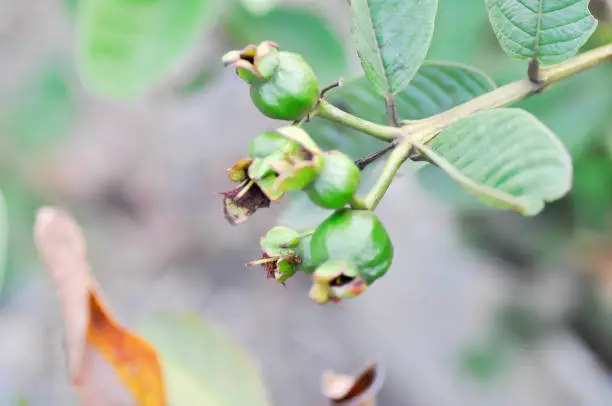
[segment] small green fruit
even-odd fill
[[[317,267],[318,264],[314,262],[310,249],[310,245],[312,237],[312,235],[302,237],[296,249],[296,253],[300,260],[299,266],[299,270],[300,270],[307,274],[312,274]]]
[[[355,265],[364,281],[369,285],[386,273],[391,264],[393,256],[393,246],[391,240],[384,227],[375,214],[371,211],[343,209],[335,212],[316,228],[310,241],[307,253],[301,253],[304,257],[308,258],[310,263],[319,265],[329,260],[343,260]],[[303,250],[298,246],[298,255]]]
[[[260,111],[269,118],[294,121],[304,117],[315,106],[318,101],[320,93],[317,79],[312,69],[300,55],[293,53],[279,51],[276,43],[265,41],[257,45],[250,45],[239,51],[230,51],[223,58],[224,64],[234,66],[238,74],[250,87],[250,95],[253,102]]]
[[[323,168],[315,180],[305,190],[311,201],[321,207],[329,209],[339,209],[345,207],[355,194],[360,182],[360,172],[358,168],[350,158],[343,154],[337,151],[332,151],[325,154],[323,160]]]
[[[251,86],[250,95],[253,102],[260,111],[266,116],[274,119],[287,120],[298,120],[305,116],[317,103],[319,96],[319,88],[316,76],[310,67],[300,55],[287,52],[279,52],[279,55],[269,56],[278,58],[278,66],[274,72],[267,81],[256,82]],[[263,57],[262,63],[267,58]]]

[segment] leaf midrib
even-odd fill
[[[535,37],[534,47],[532,51],[534,54],[534,58],[537,58],[539,55],[539,46],[541,29],[543,16],[543,1],[545,0],[538,0],[538,4],[537,21]]]
[[[387,68],[383,57],[382,56],[382,52],[380,43],[376,29],[374,23],[372,16],[369,0],[365,0],[367,7],[368,18],[370,22],[369,28],[371,28],[376,44],[376,53],[378,57],[377,59],[382,70],[383,76],[388,92],[391,91],[390,82],[388,75]]]

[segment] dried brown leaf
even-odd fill
[[[367,366],[360,374],[355,377],[330,371],[324,373],[322,379],[322,393],[330,402],[334,406],[376,406],[376,396],[382,386],[384,379],[379,367],[375,364]]]
[[[66,333],[67,355],[70,374],[82,405],[87,406],[166,406],[166,398],[161,366],[156,351],[146,342],[122,327],[113,319],[103,303],[101,291],[93,276],[87,259],[86,246],[81,229],[71,216],[63,210],[54,208],[42,208],[38,211],[34,232],[36,246],[47,266],[58,291]]]

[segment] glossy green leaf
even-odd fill
[[[495,85],[486,75],[474,69],[459,64],[428,62],[421,67],[408,87],[397,95],[396,102],[399,115],[401,119],[415,120],[425,118],[449,109],[493,89]],[[384,98],[378,95],[373,87],[365,77],[347,81],[344,86],[329,93],[328,100],[343,110],[373,122],[384,124],[386,119]],[[361,133],[316,117],[305,127],[322,148],[339,150],[356,159],[382,147],[383,143]]]
[[[558,63],[574,55],[586,42],[597,26],[597,21],[588,10],[589,0],[486,0],[490,20],[494,31],[504,50],[509,56],[519,59],[531,59],[536,58],[545,64]]]
[[[228,16],[226,23],[226,29],[235,47],[240,48],[251,43],[258,43],[265,40],[271,40],[277,43],[282,50],[301,54],[313,69],[322,85],[337,81],[348,69],[348,61],[345,49],[340,37],[320,14],[313,10],[294,6],[279,6],[263,14],[250,13],[242,7],[236,7]]]
[[[181,56],[197,38],[208,22],[214,22],[217,16],[218,4],[213,0],[149,0],[145,1],[123,0],[88,0],[80,3],[77,11],[78,43],[77,64],[84,82],[91,90],[114,97],[129,98],[137,96],[161,79],[172,68]]]
[[[526,215],[535,215],[542,210],[546,202],[557,200],[570,190],[572,181],[572,163],[569,154],[559,139],[543,124],[532,115],[524,110],[507,108],[481,112],[457,121],[443,131],[427,145],[417,145],[426,156],[470,193],[475,195],[485,202],[503,208],[511,209]]]
[[[169,405],[176,406],[208,405],[213,406],[265,406],[269,404],[266,392],[257,371],[243,349],[227,336],[195,315],[187,314],[158,315],[144,322],[139,331],[155,348],[160,356],[165,379]]]
[[[396,95],[406,88],[425,59],[434,31],[434,24],[437,8],[437,0],[351,0],[352,30],[359,56],[366,75],[379,95],[384,97],[389,94]]]

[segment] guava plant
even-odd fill
[[[311,229],[274,228],[261,239],[262,255],[250,264],[263,266],[268,276],[283,284],[295,273],[308,273],[313,279],[311,297],[321,303],[357,296],[390,269],[394,250],[390,237],[374,212],[402,165],[415,169],[435,165],[467,192],[486,204],[533,217],[549,202],[565,196],[572,186],[572,159],[563,144],[547,126],[528,111],[508,106],[540,93],[563,80],[612,58],[612,43],[576,55],[598,26],[586,0],[483,0],[493,30],[506,54],[525,63],[525,78],[499,87],[480,70],[454,63],[425,61],[432,39],[437,14],[443,17],[448,10],[438,10],[438,0],[349,0],[347,8],[351,15],[353,37],[365,76],[331,84],[320,79],[303,56],[261,36],[271,21],[279,21],[292,14],[278,12],[259,22],[256,43],[226,53],[221,60],[245,82],[253,103],[263,115],[286,123],[254,136],[242,159],[230,166],[227,177],[235,185],[223,194],[223,210],[230,224],[239,224],[288,195],[311,201],[312,205],[328,211],[326,219]],[[135,96],[159,81],[194,40],[206,22],[214,21],[223,8],[231,9],[232,1],[192,0],[185,3],[167,0],[151,1],[93,0],[79,3],[77,16],[79,39],[78,65],[81,77],[91,90],[119,97]],[[386,157],[382,170],[368,190],[364,169]],[[247,38],[250,30],[231,17],[228,25]],[[312,38],[315,47],[333,49],[333,44]],[[464,3],[473,11],[476,0]],[[339,134],[342,142],[328,142]]]
[[[479,70],[448,62],[424,62],[430,47],[439,0],[349,0],[353,35],[365,75],[345,82],[327,83],[329,72],[311,68],[306,57],[263,38],[242,41],[255,43],[227,53],[221,60],[247,84],[253,104],[268,118],[286,121],[281,126],[252,136],[243,158],[231,165],[226,174],[234,186],[222,194],[225,217],[232,224],[242,224],[258,211],[285,197],[307,200],[326,214],[314,228],[294,229],[281,225],[274,226],[260,239],[261,256],[248,264],[263,267],[268,278],[282,284],[299,272],[312,278],[311,298],[320,303],[356,297],[391,269],[394,252],[393,242],[375,211],[402,166],[416,169],[432,165],[485,204],[531,216],[541,213],[546,203],[566,195],[572,184],[572,161],[564,146],[550,129],[527,111],[507,106],[536,95],[586,69],[612,59],[612,44],[601,45],[575,57],[597,26],[585,0],[446,0],[438,22],[460,10],[463,17],[486,7],[493,30],[507,55],[526,62],[524,79],[499,87]],[[151,320],[140,330],[146,341],[118,324],[106,306],[103,293],[88,264],[85,238],[76,221],[65,211],[44,206],[37,212],[34,241],[58,289],[66,331],[66,350],[71,377],[79,398],[88,405],[94,395],[98,404],[127,399],[124,404],[171,405],[266,405],[270,403],[255,369],[230,339],[191,316],[169,316]],[[243,9],[272,3],[265,0],[66,0],[73,10],[76,26],[77,64],[81,79],[91,91],[119,98],[134,97],[157,85],[198,37],[198,33],[225,9],[232,10],[226,23],[242,36],[266,37],[270,25],[288,26],[325,51],[325,61],[340,48],[327,30],[309,31],[314,15],[281,8],[254,17]],[[326,376],[323,394],[335,405],[372,404],[383,378],[372,365],[347,384],[347,376]],[[502,312],[503,321],[516,327],[496,330],[495,343],[468,361],[479,371],[492,369],[488,354],[502,352],[511,329],[514,340],[532,341],[538,334],[536,324],[558,326],[528,315],[521,305]],[[39,127],[47,131],[44,118],[58,114],[38,114],[43,103],[26,103]],[[479,33],[457,23],[454,35],[472,39]],[[371,164],[385,159],[380,175],[369,185]],[[45,87],[66,96],[56,73]],[[602,168],[597,164],[583,174],[577,170],[578,177],[587,178]],[[610,93],[609,76],[600,76],[597,81]],[[457,40],[451,34],[444,40],[453,45]],[[117,379],[109,380],[110,365]],[[595,313],[589,297],[588,313]],[[579,112],[580,100],[572,100]]]
[[[233,68],[249,88],[252,101],[264,116],[291,122],[252,137],[248,155],[228,168],[228,178],[236,186],[222,194],[226,220],[235,225],[245,222],[256,211],[282,199],[288,193],[302,191],[313,204],[333,211],[316,227],[303,231],[280,226],[272,228],[261,240],[262,257],[249,263],[265,267],[268,276],[283,284],[298,271],[312,276],[311,298],[320,303],[356,297],[391,268],[394,248],[386,229],[374,212],[402,165],[408,161],[437,166],[469,193],[479,198],[483,203],[530,216],[538,214],[547,203],[563,197],[572,185],[572,161],[563,144],[549,128],[527,111],[506,106],[538,94],[559,82],[612,57],[612,45],[606,45],[575,56],[598,25],[588,9],[588,0],[485,0],[491,25],[504,51],[511,57],[526,61],[525,78],[498,88],[481,72],[473,68],[444,62],[424,62],[434,29],[437,0],[351,0],[352,33],[366,77],[322,85],[303,57],[268,40],[226,53],[222,63]],[[316,142],[331,126],[356,130],[363,134],[387,144],[355,161],[339,150],[327,150]],[[358,194],[363,168],[388,155],[381,174],[364,196]],[[352,108],[350,100],[375,101],[363,115],[349,113],[365,109]],[[386,118],[386,124],[381,124],[380,111]]]

